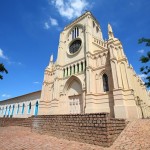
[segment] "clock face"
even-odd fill
[[[71,44],[69,48],[69,52],[72,54],[76,53],[79,49],[81,45],[81,43],[82,43],[80,39],[78,39],[73,42]]]

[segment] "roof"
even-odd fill
[[[71,23],[66,26],[65,26],[64,30],[67,29],[73,24],[81,19],[86,17],[87,15],[91,15],[91,16],[95,21],[98,25],[99,23],[92,13],[93,12],[87,11],[73,21]]]
[[[25,96],[30,95],[36,93],[41,92],[41,90],[37,90],[39,91],[36,91],[29,93],[18,96],[4,100],[0,101],[0,103],[3,102],[11,100]]]

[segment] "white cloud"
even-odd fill
[[[144,79],[148,76],[144,74],[140,74],[139,77],[144,80]]]
[[[49,29],[50,27],[49,23],[47,22],[45,22],[44,25],[44,29]]]
[[[11,95],[7,94],[3,94],[0,96],[7,98],[11,97]]]
[[[64,0],[66,1],[62,0],[53,0],[50,2],[54,5],[61,16],[66,18],[70,20],[71,19],[75,18],[81,15],[83,12],[84,11],[87,9],[88,9],[89,5],[90,4],[86,1],[88,0]]]
[[[57,20],[51,17],[50,18],[50,22],[52,26],[58,26],[58,24]]]
[[[0,58],[5,59],[8,64],[10,65],[14,64],[12,65],[22,65],[22,63],[20,62],[11,61],[5,54],[4,56],[4,53],[2,49],[0,47]]]
[[[17,65],[19,66],[24,65],[20,62],[10,61],[9,58],[7,62],[9,65]]]
[[[0,47],[0,58],[7,60],[8,60],[8,57],[4,55],[3,51]]]
[[[51,17],[50,16],[49,20],[44,23],[44,29],[48,30],[51,26],[57,26],[59,29],[58,25],[58,21],[55,19]]]
[[[36,81],[32,83],[36,84],[40,84],[40,82]]]
[[[144,50],[142,49],[137,51],[139,52],[137,53],[143,54],[144,52]]]

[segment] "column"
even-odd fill
[[[78,67],[77,69],[77,63],[75,66],[75,75],[78,71],[77,72]]]
[[[65,77],[67,77],[67,68],[65,68]]]
[[[79,73],[82,72],[81,61],[79,64]]]
[[[68,67],[68,76],[70,76],[70,67]]]

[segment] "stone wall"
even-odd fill
[[[28,118],[0,118],[0,127],[9,126],[18,126],[31,127],[32,131],[35,132],[42,134],[46,134],[60,138],[64,138],[69,140],[73,140],[86,143],[93,144],[106,147],[110,146],[125,127],[126,123],[124,119],[120,119],[110,118],[109,114],[107,113],[97,113],[93,114],[82,114],[62,115],[47,115],[35,116]]]
[[[121,132],[125,127],[126,124],[124,119],[120,119],[110,118],[108,113],[97,113],[95,114],[86,114],[66,115],[43,115],[35,117],[32,117],[32,131],[42,134],[47,134],[49,135],[67,139],[72,140],[93,144],[106,147],[112,145],[116,138]]]
[[[0,118],[0,127],[11,126],[18,126],[31,127],[32,123],[32,119],[30,118]]]

